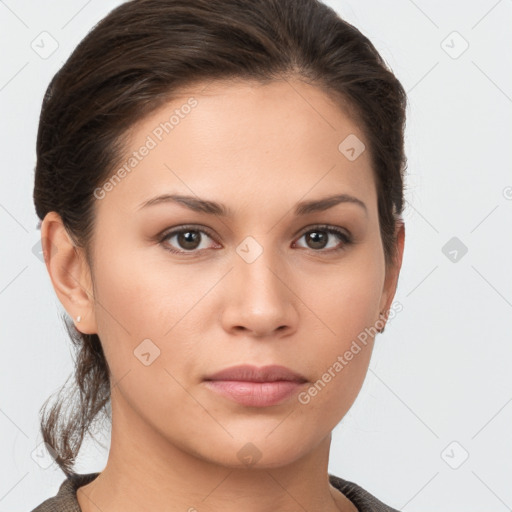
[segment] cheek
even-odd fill
[[[106,330],[111,329],[122,332],[132,338],[161,337],[202,297],[207,289],[207,284],[190,271],[191,266],[173,264],[162,258],[153,262],[147,255],[148,250],[138,250],[131,247],[129,251],[125,251],[126,258],[121,250],[106,250],[104,254],[110,254],[100,261],[95,274],[98,302],[97,314],[104,319],[101,326]]]
[[[132,250],[129,257],[123,258],[112,254],[97,265],[95,275],[97,296],[96,315],[99,335],[109,367],[113,375],[113,382],[119,382],[114,391],[124,396],[123,400],[136,409],[141,417],[156,411],[157,416],[162,412],[173,415],[171,405],[177,401],[184,404],[197,405],[180,385],[189,362],[194,360],[190,345],[194,339],[186,332],[188,311],[206,291],[201,289],[194,290],[191,286],[201,287],[188,280],[188,292],[184,294],[185,278],[177,266],[175,271],[164,273],[164,269],[145,264],[143,256]]]
[[[97,301],[95,311],[99,334],[109,366],[116,379],[128,373],[145,367],[140,358],[155,360],[151,373],[155,367],[166,368],[174,374],[179,370],[177,361],[181,361],[181,371],[186,373],[194,355],[197,326],[197,316],[201,308],[195,307],[211,286],[212,279],[198,277],[197,271],[193,272],[193,266],[173,264],[161,258],[148,264],[148,257],[134,249],[124,251],[119,249],[122,244],[102,245],[102,258],[95,267],[95,285]],[[170,376],[165,372],[158,377],[163,383],[154,382],[155,387],[168,381]],[[141,355],[149,352],[149,356]]]
[[[301,347],[303,352],[313,355],[309,360],[310,370],[317,380],[314,389],[310,389],[305,397],[304,402],[316,407],[326,407],[326,402],[330,402],[331,407],[325,409],[333,419],[341,413],[340,409],[347,410],[359,392],[367,371],[373,346],[374,327],[377,320],[383,280],[383,269],[375,259],[362,260],[341,267],[334,272],[311,281],[315,285],[308,287],[306,282],[302,290],[305,304],[311,305],[311,329],[304,329],[311,334]]]
[[[316,274],[313,278],[305,276],[301,293],[316,320],[317,328],[323,333],[322,337],[326,342],[323,346],[340,349],[367,328],[371,327],[378,318],[378,312],[381,296],[384,277],[382,264],[372,258],[358,258],[348,260],[334,270],[332,268],[322,274]]]

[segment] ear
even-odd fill
[[[47,214],[41,224],[41,243],[46,266],[55,291],[61,303],[73,320],[77,329],[84,334],[93,334],[97,333],[91,275],[89,267],[82,249],[76,246],[66,230],[59,214],[53,211]],[[81,316],[81,321],[77,322],[76,317]]]
[[[405,224],[403,220],[397,222],[395,231],[396,241],[396,259],[386,270],[386,274],[381,303],[379,311],[384,313],[384,318],[387,319],[387,315],[396,292],[399,275],[402,264],[405,240]]]

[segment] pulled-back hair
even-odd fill
[[[33,199],[37,215],[42,220],[49,211],[57,212],[75,243],[83,249],[89,265],[93,268],[90,247],[95,224],[95,190],[112,175],[127,149],[129,129],[168,101],[180,90],[192,84],[216,80],[250,80],[262,83],[282,79],[299,79],[322,89],[353,117],[364,134],[377,187],[379,223],[386,267],[396,260],[395,228],[404,208],[403,181],[406,164],[404,141],[406,92],[367,37],[340,17],[333,9],[316,0],[131,0],[115,8],[88,33],[50,82],[43,101],[37,137],[37,158]],[[100,413],[107,413],[110,403],[110,373],[98,334],[81,334],[64,314],[63,319],[76,350],[74,391],[59,399],[46,415],[47,399],[41,411],[41,429],[44,441],[51,447],[53,456],[66,475],[74,475],[73,467],[85,435]]]

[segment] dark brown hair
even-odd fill
[[[95,218],[95,190],[110,177],[126,151],[129,129],[172,98],[179,88],[211,80],[254,80],[262,83],[283,78],[301,79],[326,91],[345,111],[349,110],[365,135],[377,185],[379,222],[386,266],[395,261],[395,228],[404,208],[403,177],[406,167],[404,144],[406,93],[368,38],[329,7],[317,0],[133,0],[122,4],[113,10],[91,30],[52,79],[44,96],[38,128],[34,196],[36,212],[41,221],[50,210],[57,212],[77,246],[82,248],[92,271],[91,244]],[[73,467],[85,435],[100,412],[108,412],[110,397],[110,373],[98,335],[79,333],[64,314],[63,319],[76,349],[74,393],[78,392],[78,402],[69,394],[52,406],[46,417],[46,400],[41,413],[41,432],[56,461],[67,476],[74,474]]]

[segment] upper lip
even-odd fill
[[[288,381],[307,382],[306,378],[298,373],[291,370],[283,366],[277,365],[270,365],[262,367],[258,367],[250,365],[240,365],[227,368],[206,377],[205,380],[223,380],[242,381],[261,382]]]

